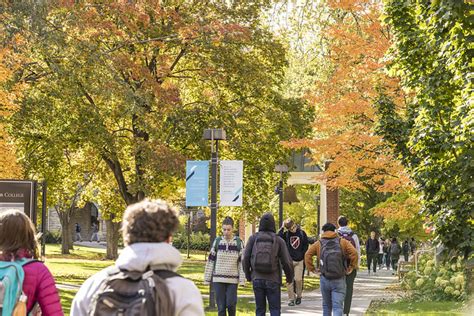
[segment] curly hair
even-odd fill
[[[127,207],[124,214],[122,226],[123,239],[125,245],[129,245],[141,242],[164,242],[178,229],[179,221],[176,210],[166,202],[162,200],[150,200],[146,199],[142,201]]]

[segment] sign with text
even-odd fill
[[[208,206],[209,174],[209,161],[186,161],[186,206]]]
[[[220,206],[242,206],[243,198],[242,200],[243,188],[243,161],[231,160],[224,160],[220,162]]]
[[[0,180],[0,212],[4,210],[11,209],[17,209],[22,211],[26,213],[30,218],[34,218],[35,214],[35,210],[36,200],[35,202],[36,182],[34,181],[10,180]]]

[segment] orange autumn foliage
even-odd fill
[[[317,82],[316,86],[308,93],[308,99],[316,108],[316,119],[313,125],[313,138],[294,140],[286,144],[293,148],[310,147],[315,162],[327,159],[333,160],[326,172],[325,176],[331,186],[342,187],[352,190],[363,190],[373,186],[378,192],[395,192],[409,185],[410,181],[402,166],[393,154],[391,149],[375,131],[377,116],[373,105],[382,91],[398,105],[403,105],[404,97],[400,90],[397,80],[388,77],[383,70],[384,64],[383,57],[390,45],[390,32],[379,21],[381,11],[380,4],[367,0],[353,0],[335,1],[328,1],[334,21],[325,30],[328,40],[328,61],[333,65],[333,70],[328,80]]]

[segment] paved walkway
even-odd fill
[[[390,297],[392,294],[387,292],[386,288],[390,285],[398,281],[397,277],[391,275],[391,271],[383,270],[377,272],[378,276],[369,276],[366,270],[359,272],[355,281],[354,287],[354,291],[350,315],[363,315],[369,306],[372,300]],[[286,293],[282,293],[282,316],[299,315],[322,315],[322,298],[319,289],[318,290],[304,294],[302,304],[298,306],[290,307],[287,306]]]

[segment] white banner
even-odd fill
[[[220,206],[242,206],[243,182],[243,161],[229,160],[220,161]]]

